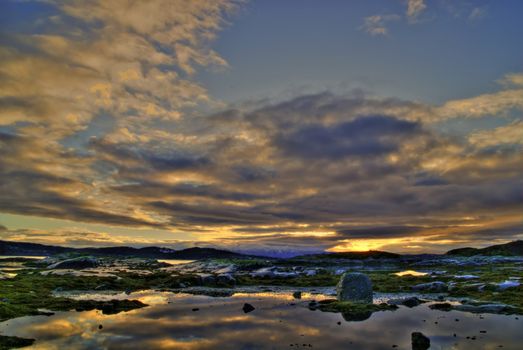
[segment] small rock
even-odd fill
[[[296,299],[301,299],[302,295],[302,292],[300,291],[296,291],[293,293],[293,297]]]
[[[429,349],[430,345],[430,339],[424,335],[420,332],[414,332],[411,334],[412,350],[425,350]]]
[[[402,305],[406,306],[410,308],[420,305],[421,303],[425,303],[426,301],[421,300],[416,297],[408,297],[410,298],[392,299],[388,300],[386,304],[393,305]]]
[[[436,303],[429,305],[429,308],[435,310],[448,311],[452,310],[453,306],[449,303]]]
[[[248,303],[244,303],[243,307],[242,308],[242,309],[244,313],[248,313],[254,311],[255,309],[252,305]]]

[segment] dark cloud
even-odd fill
[[[148,222],[126,215],[114,213],[101,207],[96,201],[84,199],[67,194],[71,189],[74,191],[91,186],[76,179],[53,173],[45,169],[51,164],[58,167],[58,161],[82,163],[80,159],[76,159],[67,153],[57,153],[51,148],[46,149],[34,139],[19,135],[0,133],[0,150],[2,154],[0,161],[0,212],[41,216],[89,222],[101,222],[113,225],[124,225],[160,227],[163,225],[152,222]]]
[[[239,165],[234,167],[234,172],[239,181],[243,181],[250,182],[270,179],[275,177],[276,175],[275,171],[269,169],[265,169],[261,167],[256,167],[243,165]]]
[[[159,171],[182,170],[186,169],[199,168],[209,164],[210,160],[204,156],[191,154],[191,151],[179,151],[171,150],[168,152],[163,151],[161,152],[148,149],[147,146],[137,147],[133,144],[109,143],[96,138],[92,138],[89,143],[90,148],[96,151],[97,155],[116,166],[122,167],[122,164],[128,163],[131,170],[138,171]]]
[[[170,195],[178,197],[196,197],[219,200],[234,201],[250,201],[261,198],[261,196],[254,194],[242,192],[228,191],[215,186],[192,183],[179,184],[171,186],[167,186],[163,184],[143,181],[137,184],[116,186],[111,189],[120,192],[129,196],[133,196],[145,198],[162,197],[160,196]]]
[[[285,246],[331,248],[342,242],[372,238],[424,237],[428,231],[441,238],[461,224],[471,225],[470,216],[477,225],[491,221],[497,215],[513,215],[522,209],[523,199],[520,166],[523,155],[511,148],[487,153],[463,142],[440,135],[422,120],[424,109],[413,103],[391,99],[379,100],[360,95],[341,97],[326,93],[306,96],[249,110],[231,110],[210,116],[181,119],[170,129],[154,130],[140,138],[130,133],[101,135],[90,139],[87,152],[83,155],[15,134],[0,134],[3,156],[0,160],[1,211],[127,226],[150,226],[192,232],[228,232],[242,235],[228,240],[225,233],[222,244],[242,240],[246,246],[258,244],[270,249],[279,249]],[[325,236],[306,235],[307,231],[324,231],[332,233]],[[518,230],[507,230],[501,236],[508,238]],[[74,171],[61,171],[69,164],[75,164]],[[460,233],[470,241],[474,234]],[[135,215],[135,209],[147,215]]]
[[[401,120],[388,116],[366,116],[357,118],[351,121],[328,126],[317,124],[307,125],[287,134],[281,133],[276,135],[275,143],[285,154],[307,158],[327,158],[335,160],[349,156],[378,156],[397,151],[404,137],[408,137],[421,130],[419,123]]]
[[[361,227],[342,229],[337,231],[340,237],[349,238],[359,239],[364,238],[381,238],[402,237],[409,236],[424,230],[420,227],[404,226],[389,226],[381,227],[377,227]]]

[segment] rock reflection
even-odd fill
[[[418,331],[428,336],[434,349],[458,348],[463,349],[496,348],[500,345],[505,349],[519,349],[523,338],[521,331],[523,322],[513,316],[491,315],[477,315],[453,311],[443,312],[429,309],[425,304],[412,309],[402,307],[394,312],[378,312],[371,315],[344,315],[309,310],[305,305],[318,295],[309,295],[302,301],[292,303],[292,293],[281,295],[274,293],[242,294],[227,298],[217,298],[180,294],[158,293],[160,303],[148,307],[114,315],[104,315],[98,311],[76,312],[61,312],[49,317],[24,317],[0,323],[0,333],[37,339],[34,349],[231,349],[268,349],[291,348],[290,344],[323,349],[328,348],[380,349],[391,348],[394,343],[400,348],[410,348],[411,332]],[[241,308],[246,301],[257,308],[251,313],[244,314]],[[142,292],[144,297],[153,297],[154,292]]]

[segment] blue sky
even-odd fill
[[[365,17],[377,14],[404,14],[405,1],[380,1],[256,1],[248,3],[221,34],[213,46],[229,62],[230,68],[220,73],[204,71],[200,77],[213,95],[230,102],[237,102],[263,96],[274,97],[283,93],[296,93],[303,88],[313,91],[325,89],[365,89],[380,95],[391,96],[437,104],[453,98],[465,98],[496,89],[496,80],[508,72],[522,71],[521,18],[523,4],[518,1],[480,1],[455,3],[463,8],[460,13],[451,13],[441,1],[430,2],[416,24],[401,20],[391,22],[388,35],[370,37],[361,27]],[[475,7],[485,10],[484,18],[474,20],[467,18]]]
[[[437,252],[464,245],[480,246],[522,238],[523,87],[522,2],[513,0],[252,1],[217,0],[85,1],[30,1],[5,0],[0,2],[0,239],[80,246],[128,245],[207,246],[273,254],[378,249],[410,253]]]

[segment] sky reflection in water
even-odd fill
[[[306,294],[301,301],[292,300],[289,294],[260,293],[256,294],[242,294],[227,298],[217,298],[180,294],[144,292],[130,296],[151,303],[149,307],[115,315],[103,315],[98,311],[76,312],[62,312],[50,317],[42,316],[24,317],[0,323],[0,333],[38,339],[33,348],[40,349],[276,349],[307,348],[331,349],[386,349],[395,344],[401,349],[410,349],[410,332],[421,331],[431,339],[431,349],[494,349],[501,345],[506,349],[519,349],[523,340],[523,318],[517,320],[515,316],[487,315],[482,316],[458,312],[444,312],[431,310],[425,305],[410,309],[403,307],[393,312],[378,312],[363,322],[345,322],[341,314],[310,311],[306,306],[312,295]],[[241,312],[244,301],[256,306],[256,310],[247,314]],[[465,338],[476,336],[475,340]]]

